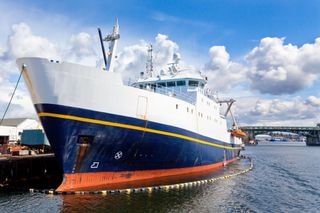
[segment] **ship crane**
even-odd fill
[[[227,109],[225,113],[224,114],[225,118],[230,112],[231,117],[233,122],[231,130],[231,134],[238,137],[245,137],[246,135],[247,134],[240,129],[239,129],[238,125],[234,116],[231,109],[232,106],[235,101],[234,99],[231,99],[227,100],[220,100],[217,102],[221,104],[226,103],[227,105]]]
[[[107,35],[103,40],[102,36],[101,31],[99,27],[98,29],[100,40],[101,46],[103,54],[103,57],[105,65],[107,71],[112,72],[113,72],[113,69],[115,57],[115,53],[117,48],[117,44],[120,37],[119,30],[118,20],[116,17],[115,25],[114,25],[112,33]],[[107,54],[108,55],[107,59],[106,57],[104,45],[103,43],[104,41],[109,42],[109,50]]]

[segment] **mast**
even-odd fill
[[[146,71],[147,77],[152,77],[153,73],[153,57],[152,53],[153,49],[153,47],[150,43],[150,45],[148,45],[148,57],[146,65]]]
[[[109,49],[107,63],[106,68],[109,72],[113,72],[113,68],[115,56],[115,54],[117,46],[118,40],[120,37],[119,31],[118,18],[116,18],[116,21],[114,26],[113,29],[112,33],[108,35],[107,36],[104,40],[105,41],[109,42]]]

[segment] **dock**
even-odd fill
[[[62,170],[59,165],[54,155],[55,154],[39,154],[37,155],[28,155],[20,156],[4,155],[0,155],[0,189],[11,188],[28,188],[32,187],[43,188],[55,188],[61,183],[62,179]]]

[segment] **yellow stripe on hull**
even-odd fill
[[[65,119],[96,124],[108,126],[118,127],[123,128],[152,133],[156,134],[165,135],[167,136],[179,138],[191,141],[203,144],[213,146],[224,149],[235,150],[239,150],[240,148],[235,147],[231,147],[213,143],[198,139],[183,135],[159,130],[152,129],[144,127],[137,126],[107,121],[98,120],[94,119],[86,118],[70,115],[59,114],[55,113],[42,112],[38,113],[39,118],[40,117],[49,117]]]

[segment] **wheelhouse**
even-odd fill
[[[196,93],[198,90],[203,90],[205,86],[206,83],[204,79],[186,78],[173,78],[169,79],[160,79],[150,80],[146,79],[142,81],[138,81],[131,86],[138,88],[148,90],[154,92],[171,96],[184,100],[191,103],[194,103],[196,99]]]
[[[204,88],[205,84],[205,82],[197,79],[181,79],[177,80],[165,80],[153,81],[137,82],[133,84],[134,87],[142,89],[151,88],[157,88],[176,87],[180,88],[182,87],[191,88],[195,88],[199,87],[200,88]]]

